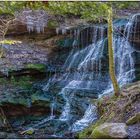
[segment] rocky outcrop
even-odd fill
[[[106,139],[108,138],[113,138],[111,139],[116,138],[122,139],[120,138],[126,138],[128,134],[127,134],[126,130],[126,126],[125,123],[105,123],[99,126],[94,129],[91,135],[91,138],[101,139],[102,138]]]
[[[5,112],[6,116],[10,117],[26,115],[34,115],[32,114],[39,116],[37,115],[45,114],[49,114],[50,112],[50,108],[49,103],[50,101],[42,94],[41,96],[41,90],[40,93],[38,92],[35,93],[28,90],[23,90],[17,89],[17,91],[14,90],[12,91],[11,92],[9,88],[6,92],[2,93],[1,92],[0,99],[1,97],[0,105],[1,103],[0,107],[3,108],[4,112]]]
[[[63,36],[59,35],[61,36],[54,36],[53,38],[43,41],[40,40],[33,43],[28,40],[30,39],[25,40],[17,41],[14,39],[8,39],[3,41],[3,48],[4,52],[3,56],[0,60],[0,66],[1,64],[0,71],[0,77],[8,76],[13,75],[13,76],[28,75],[41,75],[45,77],[46,71],[51,72],[53,73],[57,71],[60,72],[61,67],[64,63],[72,47],[72,40],[67,36]]]
[[[21,38],[23,39],[23,35],[25,37],[24,35],[26,35],[26,39],[27,38],[38,40],[44,40],[52,37],[56,35],[56,31],[54,27],[48,27],[50,28],[46,27],[44,29],[44,33],[38,34],[38,33],[34,31],[29,33],[29,31],[27,29],[27,25],[20,22],[21,21],[14,20],[13,21],[10,25],[6,34],[7,37],[12,36],[16,37]]]
[[[4,52],[3,56],[0,60],[0,62],[1,68],[0,66],[1,77],[5,75],[7,76],[8,74],[17,73],[18,76],[18,72],[19,70],[19,75],[25,72],[26,71],[33,70],[30,73],[34,70],[37,72],[37,69],[39,73],[39,68],[38,70],[37,67],[36,69],[37,65],[44,66],[47,64],[48,61],[47,56],[47,50],[41,48],[33,47],[33,46],[26,43],[19,42],[12,44],[8,44],[8,39],[7,42],[4,44],[3,45]],[[29,67],[30,64],[34,64],[34,67]],[[41,72],[46,72],[44,71],[40,71]],[[36,67],[35,66],[36,64]]]

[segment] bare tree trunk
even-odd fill
[[[109,9],[108,14],[108,45],[109,59],[109,70],[110,78],[111,78],[114,90],[114,92],[115,96],[119,96],[119,87],[115,74],[115,67],[114,62],[113,47],[113,31],[112,16],[112,9],[113,8]]]

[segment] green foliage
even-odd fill
[[[4,1],[2,2],[1,0],[0,5],[0,14],[4,14],[2,13],[7,14],[11,14],[12,15],[16,12],[14,11],[19,11],[17,10],[21,9],[25,8],[25,2],[22,2],[18,1],[20,2],[10,1]]]
[[[140,5],[139,2],[133,1],[125,2],[127,1],[121,2],[114,2],[116,1],[112,2],[112,7],[116,9],[123,9],[121,10],[126,9],[132,9],[139,8]]]
[[[113,7],[113,10],[123,9],[132,8],[137,8],[139,7],[139,3],[137,2],[99,2],[87,1],[69,2],[60,2],[56,1],[54,2],[50,1],[48,7],[46,8],[54,14],[55,14],[63,16],[67,16],[72,15],[78,16],[89,21],[93,20],[95,21],[100,20],[98,21],[106,19],[108,14],[107,12],[110,7]]]
[[[48,10],[50,10],[55,14],[66,16],[73,15],[80,16],[82,18],[89,20],[96,20],[100,14],[101,19],[102,18],[103,18],[100,13],[104,13],[103,17],[106,13],[107,15],[106,11],[108,7],[106,4],[102,4],[101,2],[49,2]]]
[[[0,4],[0,14],[5,13],[14,15],[15,11],[19,11],[26,8],[29,8],[33,10],[39,9],[43,9],[53,14],[55,14],[63,16],[75,15],[87,20],[100,20],[104,19],[107,15],[107,9],[112,6],[114,10],[123,9],[132,9],[139,8],[139,2],[103,2],[97,1],[99,2],[89,1],[76,1],[72,2],[68,1],[69,2],[63,1],[51,1],[47,2],[39,1],[1,1]]]
[[[43,9],[46,5],[39,1],[1,1],[0,4],[0,14],[9,14],[14,15],[16,11],[19,11],[23,9],[28,8],[35,10],[36,9]]]

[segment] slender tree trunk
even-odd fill
[[[115,67],[114,62],[113,47],[113,31],[112,16],[112,8],[108,10],[108,45],[109,59],[109,70],[110,78],[111,78],[114,90],[114,92],[115,96],[119,96],[119,87],[115,74]]]

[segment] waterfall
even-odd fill
[[[122,85],[123,85],[127,83],[132,82],[132,81],[135,77],[135,73],[134,62],[132,54],[135,51],[129,41],[130,37],[133,38],[135,37],[135,34],[132,36],[133,35],[131,34],[136,32],[137,17],[137,13],[136,15],[133,15],[130,19],[126,25],[124,30],[124,34],[126,34],[126,37],[118,37],[114,39],[115,61],[116,59],[115,65],[118,67],[115,69],[119,70],[117,72],[117,78],[121,86]],[[117,62],[119,65],[119,62],[121,62],[119,66],[118,64],[117,66]],[[119,46],[119,49],[116,48]],[[133,30],[134,27],[134,32]]]
[[[108,29],[104,26],[94,26],[88,29],[84,28],[86,32],[85,34],[79,29],[74,29],[73,34],[74,32],[74,40],[72,49],[69,55],[66,60],[64,65],[62,68],[63,72],[54,74],[48,81],[46,85],[43,88],[44,93],[53,96],[52,102],[50,106],[51,110],[50,117],[40,123],[42,124],[45,122],[50,123],[47,121],[58,121],[64,124],[64,123],[68,124],[68,131],[72,132],[76,132],[80,131],[89,125],[97,119],[97,110],[96,106],[91,103],[91,99],[95,98],[99,98],[103,95],[112,91],[113,91],[113,87],[111,81],[109,77],[107,43],[106,30]],[[135,31],[136,25],[133,23],[137,21],[136,16],[133,16],[128,22],[125,27],[124,31],[124,35],[120,34],[114,34],[113,39],[114,56],[115,64],[115,71],[118,83],[122,86],[133,81],[135,77],[135,70],[133,56],[134,48],[133,50],[132,44],[129,40],[134,37],[130,34]],[[59,116],[55,115],[54,109],[57,108],[57,103],[61,111]],[[61,98],[61,102],[57,102],[58,98],[62,97]],[[88,45],[88,38],[91,38],[91,41]],[[59,32],[58,28],[56,32]],[[79,44],[79,40],[81,41]]]
[[[66,90],[69,85],[66,86],[66,87],[62,89],[62,91],[58,94],[62,94],[63,98],[66,100],[66,104],[65,105],[62,113],[59,119],[63,121],[65,121],[69,120],[70,114],[70,101],[72,98],[73,94],[70,95],[69,98],[66,96],[69,96],[65,94],[68,92],[65,92],[65,88]],[[73,82],[73,81],[72,80],[72,82]],[[70,82],[70,84],[71,84],[71,83]]]
[[[120,86],[121,87],[126,84],[132,82],[135,78],[135,70],[133,57],[132,55],[135,50],[134,49],[132,46],[132,44],[129,40],[133,39],[135,36],[135,34],[132,37],[132,33],[133,33],[137,32],[136,31],[137,15],[139,14],[136,14],[131,17],[125,27],[124,32],[124,36],[122,36],[118,35],[114,36],[113,41],[114,54],[115,64],[115,69],[117,80]],[[108,89],[105,89],[102,95],[100,95],[101,98],[103,94],[108,94],[108,93],[113,91],[113,86],[110,80],[110,83],[107,88]]]
[[[134,51],[134,50],[128,41],[121,37],[118,37],[114,39],[114,44],[115,48],[114,46],[115,54],[115,59],[116,73],[118,81],[120,85],[120,86],[126,84],[130,82],[135,78],[134,71],[134,61],[132,55],[132,54]],[[119,49],[117,48],[118,46],[119,48]]]
[[[69,71],[73,70],[72,74],[67,75],[67,78],[65,79],[71,79],[71,81],[63,88],[59,94],[62,94],[66,102],[61,115],[59,119],[65,121],[71,120],[72,116],[71,111],[71,105],[73,101],[74,98],[78,98],[75,96],[80,93],[76,93],[78,92],[80,88],[81,93],[83,91],[88,93],[90,94],[86,96],[88,97],[89,96],[93,97],[94,95],[95,94],[90,92],[94,92],[95,88],[98,89],[95,86],[96,81],[95,78],[99,79],[99,74],[101,77],[101,63],[100,58],[103,57],[104,43],[106,39],[103,35],[104,33],[104,29],[98,27],[94,30],[95,36],[92,44],[84,48],[77,51],[75,51],[75,48],[72,50],[68,58],[65,63],[63,68]],[[71,131],[75,132],[76,131],[81,130],[94,120],[96,119],[96,107],[94,106],[87,100],[88,106],[88,108],[86,109],[83,117],[77,121],[73,123],[72,127],[70,127]],[[97,38],[97,32],[99,32],[99,36],[101,36]]]
[[[76,132],[81,130],[88,126],[89,124],[97,119],[97,111],[95,106],[91,104],[90,104],[85,112],[84,116],[82,117],[83,118],[77,121],[72,125],[70,129],[72,132]]]
[[[92,44],[79,51],[75,52],[73,51],[70,55],[64,66],[69,70],[73,68],[76,70],[80,71],[82,73],[79,77],[75,78],[78,79],[71,82],[74,84],[70,84],[62,89],[62,94],[65,94],[65,92],[68,92],[67,88],[72,88],[73,90],[73,95],[77,88],[86,89],[92,89],[92,87],[95,83],[94,79],[86,81],[86,83],[82,84],[85,80],[85,78],[87,75],[87,71],[90,69],[94,71],[94,74],[99,74],[95,76],[97,79],[102,75],[101,71],[102,67],[101,61],[101,57],[103,57],[104,45],[105,42],[104,31],[101,27],[100,32],[100,37],[97,36],[98,31],[99,32],[98,28],[94,28],[95,34],[93,39]],[[134,15],[126,25],[124,32],[126,35],[126,37],[119,35],[114,35],[113,42],[114,51],[115,67],[115,71],[117,79],[118,82],[120,86],[122,86],[128,83],[132,82],[132,81],[135,77],[135,73],[134,62],[132,54],[133,54],[134,50],[129,42],[130,34],[134,25],[135,20],[135,16]],[[88,108],[85,112],[84,116],[79,120],[72,124],[72,131],[77,131],[84,128],[84,124],[85,125],[92,122],[92,118],[93,120],[97,117],[92,117],[97,113],[91,109]],[[65,100],[66,98],[66,103],[64,109],[60,118],[65,118],[66,121],[70,115],[70,103],[71,97],[69,96],[64,95]],[[113,90],[112,84],[110,79],[109,78],[105,89],[101,90],[101,93],[105,93]],[[92,71],[89,75],[88,73],[88,79],[93,74]],[[96,39],[99,38],[98,40]],[[90,103],[89,106],[90,108]]]

